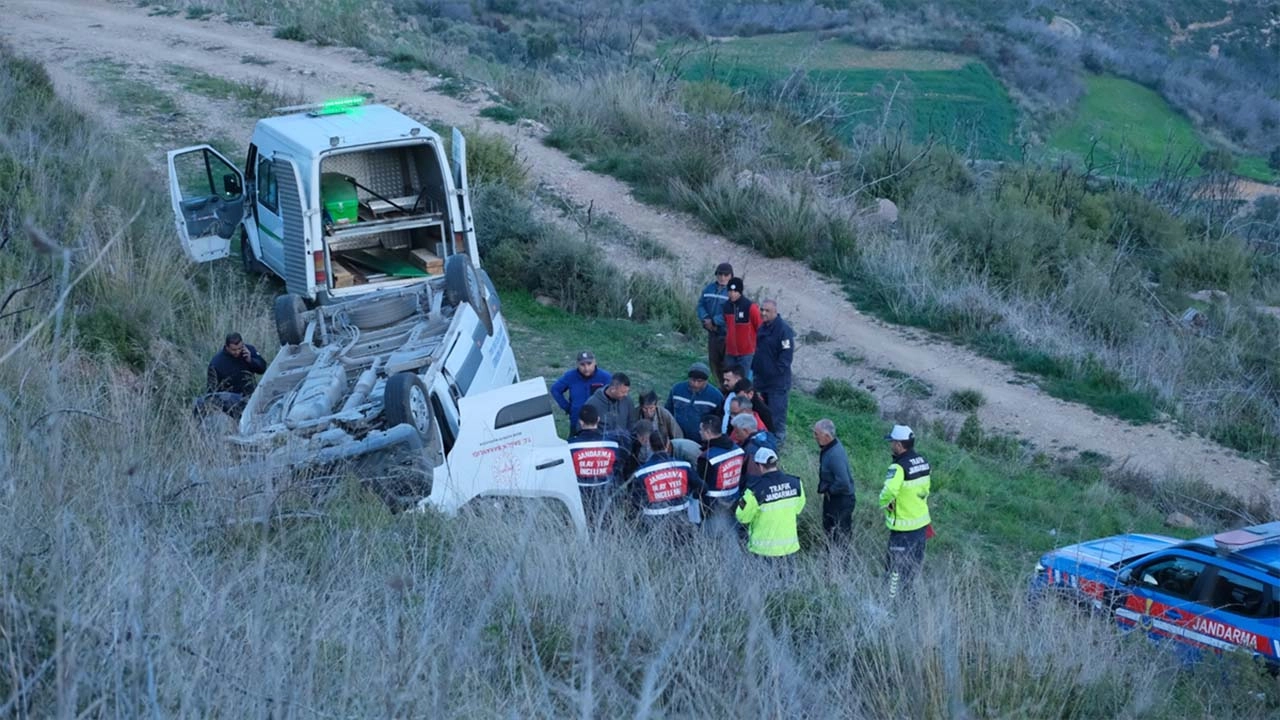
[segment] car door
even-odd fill
[[[1189,647],[1200,647],[1204,645],[1194,627],[1207,610],[1201,601],[1205,594],[1208,582],[1214,575],[1211,557],[1186,553],[1162,553],[1138,563],[1125,574],[1126,591],[1115,610],[1116,618],[1122,627],[1138,629],[1157,640],[1176,642]]]
[[[1195,639],[1202,644],[1223,650],[1241,648],[1275,661],[1280,655],[1280,606],[1275,578],[1248,568],[1220,567],[1207,581],[1207,593],[1204,612],[1190,623],[1188,630],[1196,635]]]
[[[283,250],[284,236],[283,221],[280,209],[279,184],[272,159],[262,153],[257,159],[256,179],[257,187],[255,206],[255,223],[262,255],[260,259],[277,274],[283,277],[285,271]]]
[[[208,145],[199,145],[168,151],[167,158],[171,203],[179,239],[187,255],[197,263],[226,258],[230,252],[230,242],[244,215],[244,174],[236,165]]]
[[[469,194],[469,183],[466,162],[466,145],[464,136],[457,128],[453,128],[451,146],[453,179],[456,196],[454,217],[451,222],[455,238],[455,248],[461,243],[465,243],[465,247],[475,265],[479,267],[474,223]]]
[[[499,496],[553,499],[564,504],[576,529],[585,535],[586,523],[568,444],[556,434],[551,398],[544,379],[534,379],[458,399],[458,416],[461,421],[457,436],[447,453],[445,465],[434,471],[432,493],[419,507],[429,506],[453,514],[474,497]]]

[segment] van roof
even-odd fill
[[[418,138],[436,137],[435,133],[417,121],[385,105],[367,105],[328,115],[314,115],[304,112],[262,119],[258,123],[258,131],[266,131],[280,140],[297,146],[310,156],[332,148],[353,147],[413,137],[412,131],[416,129]],[[339,138],[336,146],[331,139],[335,137]]]

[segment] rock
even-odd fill
[[[557,307],[557,301],[552,297],[540,294],[535,296],[535,302],[545,307]]]
[[[1195,527],[1195,522],[1191,517],[1179,512],[1172,512],[1164,519],[1164,524],[1169,527],[1189,529]]]
[[[544,124],[535,120],[527,118],[521,118],[516,122],[516,127],[533,135],[540,136],[545,135],[549,132],[549,128]]]
[[[875,218],[887,224],[892,224],[897,222],[899,215],[898,207],[894,202],[886,198],[877,198],[877,208],[874,214]]]
[[[1190,299],[1202,302],[1211,302],[1228,299],[1228,294],[1223,291],[1210,289],[1205,289],[1192,293],[1190,293],[1186,296]]]
[[[773,188],[773,181],[765,175],[749,170],[744,169],[735,175],[735,184],[738,189],[743,190],[750,188],[758,189],[769,193]]]

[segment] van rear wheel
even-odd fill
[[[288,294],[278,296],[275,301],[273,312],[279,341],[281,346],[302,344],[306,329],[306,323],[303,318],[303,314],[306,310],[303,300],[295,295]]]
[[[400,372],[390,377],[385,384],[383,403],[385,427],[389,429],[403,423],[411,424],[421,437],[426,439],[431,429],[431,415],[427,387],[419,376],[411,372]]]

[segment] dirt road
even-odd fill
[[[508,126],[477,118],[478,106],[427,90],[435,83],[426,75],[400,73],[382,68],[360,51],[273,39],[269,28],[148,15],[148,8],[90,0],[15,0],[7,2],[0,40],[47,65],[56,83],[72,97],[91,103],[95,89],[83,74],[88,64],[106,59],[161,77],[175,63],[231,80],[256,82],[313,99],[364,90],[414,116],[500,133],[517,141],[533,175],[565,197],[604,213],[665,245],[680,258],[690,274],[701,277],[717,262],[728,258],[754,288],[767,288],[778,297],[782,313],[800,334],[816,330],[832,340],[802,346],[796,357],[796,375],[810,383],[827,376],[867,381],[883,390],[892,385],[874,369],[892,369],[915,376],[932,386],[937,398],[959,389],[979,389],[988,401],[979,413],[985,426],[1016,434],[1051,454],[1090,450],[1154,475],[1198,478],[1248,499],[1266,498],[1280,506],[1270,467],[1168,426],[1133,426],[1051,397],[1028,384],[1013,384],[1014,374],[1006,367],[948,343],[923,339],[920,332],[889,326],[859,312],[836,286],[796,261],[769,259],[702,230],[693,218],[640,204],[620,181],[583,170],[577,162]],[[203,129],[231,138],[247,138],[253,118],[219,117],[211,110]],[[866,362],[851,368],[834,357],[837,350],[864,357]],[[181,99],[185,111],[199,110],[200,98]],[[684,369],[672,368],[673,379]]]

